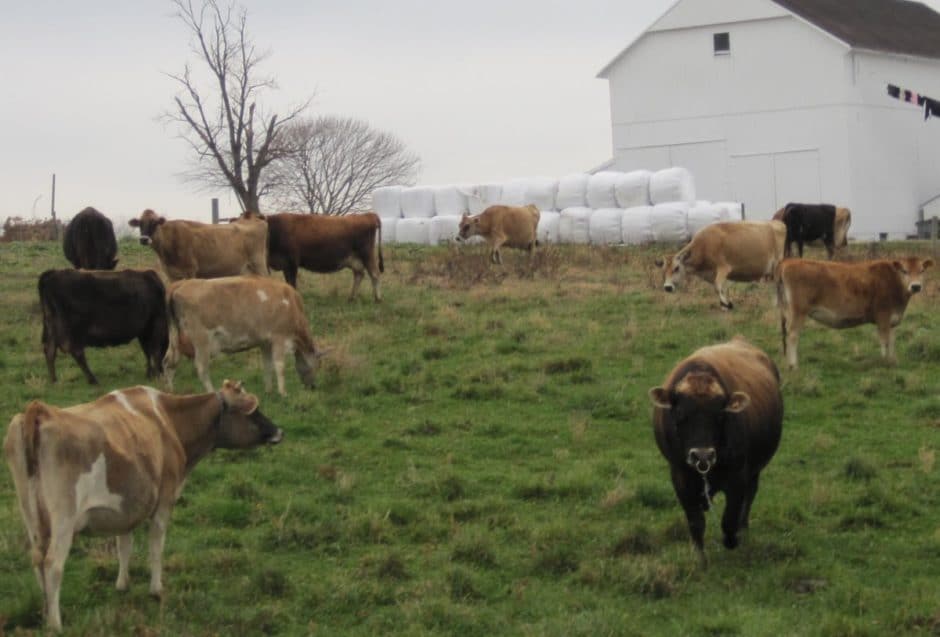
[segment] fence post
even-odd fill
[[[219,202],[218,198],[211,198],[211,214],[212,224],[219,224]]]

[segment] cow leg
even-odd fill
[[[297,283],[298,265],[289,259],[285,265],[283,272],[285,280],[290,286],[296,289],[297,287]]]
[[[721,308],[727,310],[733,309],[733,304],[724,293],[724,287],[727,281],[727,277],[730,272],[730,268],[720,268],[716,270],[714,286],[719,297]]]
[[[685,513],[690,535],[701,562],[702,566],[706,566],[707,562],[704,551],[704,534],[706,525],[704,512],[701,505],[701,500],[703,485],[700,480],[692,480],[692,485],[687,481],[684,472],[684,468],[672,468],[671,473],[672,482],[678,499]]]
[[[379,281],[380,271],[374,249],[368,259],[363,261],[367,267],[367,272],[370,278],[373,290],[374,302],[381,302],[380,279]]]
[[[803,325],[805,318],[790,310],[785,320],[785,351],[788,364],[791,369],[797,369],[798,365],[798,347],[800,331]]]
[[[271,343],[265,343],[261,345],[261,350],[263,369],[263,376],[265,392],[269,393],[272,387],[273,365],[273,356]]]
[[[73,529],[69,526],[64,526],[60,524],[52,529],[49,548],[46,554],[43,567],[46,608],[47,615],[46,620],[49,627],[55,631],[60,631],[62,627],[59,600],[64,564],[68,556],[73,538]]]
[[[361,264],[357,262],[354,262],[349,265],[353,272],[353,283],[349,298],[349,302],[356,299],[360,285],[365,275],[364,268],[362,268]]]
[[[129,583],[129,564],[132,552],[133,538],[131,533],[117,536],[117,550],[119,566],[119,570],[115,588],[120,591],[126,591]]]
[[[804,246],[804,242],[802,238],[802,236],[801,236],[797,238],[797,242],[799,255],[800,258],[803,258]]]
[[[271,345],[272,361],[274,367],[278,389],[278,393],[282,396],[286,396],[285,379],[285,358],[287,350],[283,342],[276,342]]]
[[[759,474],[753,476],[746,486],[744,500],[739,519],[739,529],[745,529],[749,528],[749,517],[752,505],[757,493],[759,484]]]
[[[211,392],[215,391],[209,372],[209,347],[195,347],[195,340],[193,343],[196,350],[194,357],[194,361],[198,377],[203,384],[206,391]]]
[[[882,320],[878,322],[878,331],[881,348],[881,352],[882,356],[888,363],[892,364],[896,363],[895,348],[895,330],[890,324],[890,320]]]
[[[154,365],[154,362],[149,345],[148,339],[145,335],[138,336],[138,341],[145,355],[146,365],[146,376],[149,380],[158,374],[159,364]]]
[[[741,517],[744,511],[745,495],[745,487],[739,484],[734,484],[725,489],[726,499],[726,506],[722,518],[723,543],[726,548],[733,549],[737,547],[739,542],[737,536]]]
[[[827,239],[824,243],[828,256],[829,260],[833,260],[835,253],[835,247],[833,239]]]
[[[180,359],[179,344],[179,337],[178,332],[175,328],[171,328],[171,331],[168,348],[162,362],[164,380],[168,389],[172,392],[175,372]]]
[[[71,353],[76,362],[84,373],[88,383],[93,385],[97,385],[98,381],[88,366],[83,347],[76,347],[72,349]]]
[[[152,596],[160,597],[162,593],[162,555],[170,513],[169,508],[159,508],[150,521],[149,536],[149,557],[151,576],[149,591]]]
[[[54,383],[57,382],[55,363],[58,348],[54,340],[43,338],[43,346],[50,382]]]

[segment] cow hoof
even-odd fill
[[[734,549],[738,546],[739,542],[736,536],[732,536],[724,535],[723,542],[724,546],[728,549]]]
[[[722,309],[725,310],[729,311],[733,309],[733,303],[730,302],[728,303],[721,302],[720,304]]]
[[[151,598],[158,601],[162,601],[163,595],[162,589],[158,590],[151,590],[149,594]]]

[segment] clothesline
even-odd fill
[[[896,99],[923,107],[924,109],[924,120],[928,119],[931,115],[940,117],[940,100],[936,100],[908,89],[904,89],[892,84],[887,84],[887,91],[888,95]]]

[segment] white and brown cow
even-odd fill
[[[284,356],[294,353],[296,370],[307,387],[314,386],[318,359],[324,354],[318,351],[311,336],[300,294],[286,283],[268,277],[240,276],[204,280],[196,279],[174,282],[168,287],[167,304],[169,319],[169,346],[163,363],[167,385],[172,389],[173,375],[181,354],[180,332],[184,333],[191,344],[197,373],[207,391],[212,391],[213,386],[209,371],[209,362],[212,355],[222,352],[232,353],[259,347],[262,351],[266,392],[271,390],[271,370],[275,370],[279,394],[285,395]]]
[[[895,361],[895,329],[900,323],[911,297],[922,290],[924,271],[933,265],[933,260],[913,257],[852,263],[789,259],[782,262],[779,269],[777,287],[784,352],[790,368],[797,368],[799,336],[807,317],[833,328],[841,329],[872,323],[877,326],[881,347],[882,356],[891,362]]]
[[[236,223],[216,225],[184,220],[168,220],[149,209],[144,211],[138,219],[130,219],[129,225],[140,228],[140,243],[154,248],[168,278],[172,281],[191,278],[210,278],[236,275],[245,273],[268,274],[267,255],[267,222],[257,218],[240,220]]]
[[[480,236],[485,239],[490,249],[490,258],[493,263],[502,264],[500,249],[503,246],[526,250],[532,255],[537,243],[537,229],[540,218],[540,210],[534,205],[520,206],[492,205],[477,215],[469,216],[464,213],[459,224],[458,241],[463,241],[475,236]]]
[[[4,441],[5,456],[13,477],[17,498],[30,543],[33,567],[44,597],[44,617],[50,629],[62,629],[59,601],[63,570],[75,534],[84,529],[96,534],[116,536],[119,566],[116,585],[120,591],[128,588],[133,529],[149,521],[150,593],[157,596],[162,594],[162,551],[172,509],[192,468],[214,448],[250,448],[266,443],[279,443],[284,433],[259,411],[257,397],[244,391],[240,383],[225,381],[220,392],[185,396],[165,394],[147,386],[113,391],[93,402],[60,408],[35,400],[11,420]]]
[[[717,223],[705,226],[678,253],[655,260],[656,266],[662,269],[664,290],[671,293],[675,291],[686,275],[695,275],[714,285],[722,308],[730,310],[734,306],[723,291],[726,281],[746,282],[772,279],[776,267],[783,258],[786,226],[778,221],[741,221]]]

